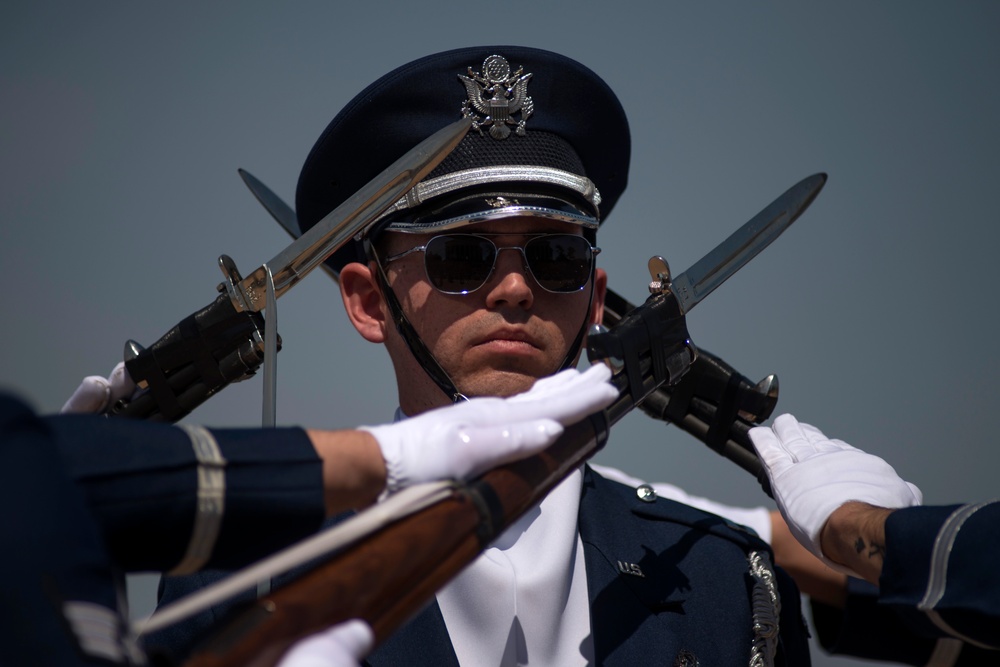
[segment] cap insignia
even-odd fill
[[[484,203],[493,208],[503,208],[511,206],[519,206],[519,202],[502,196],[500,196],[493,198],[487,198]]]
[[[482,73],[473,71],[472,67],[468,67],[468,76],[457,75],[466,88],[468,98],[462,105],[463,116],[473,120],[472,127],[482,133],[483,127],[488,127],[490,137],[499,140],[506,139],[511,133],[510,126],[514,126],[517,135],[522,136],[526,135],[525,122],[533,114],[533,100],[527,93],[527,85],[533,74],[523,74],[523,67],[519,67],[512,75],[508,60],[498,55],[490,55],[483,62]],[[513,115],[520,113],[520,119],[515,121]]]

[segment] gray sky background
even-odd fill
[[[887,459],[934,504],[981,499],[997,495],[996,382],[1000,375],[994,283],[1000,235],[995,197],[1000,179],[1000,93],[998,87],[1000,5],[990,2],[767,3],[721,2],[428,3],[226,2],[159,5],[100,2],[32,3],[16,0],[0,7],[0,266],[6,279],[0,340],[0,385],[17,391],[43,411],[56,411],[85,374],[106,374],[120,358],[126,338],[147,344],[215,296],[218,255],[229,254],[245,274],[276,254],[289,240],[243,186],[235,169],[246,168],[291,202],[300,164],[330,118],[363,87],[397,65],[432,52],[479,43],[524,44],[562,52],[594,68],[617,92],[631,120],[633,159],[630,184],[598,240],[613,289],[634,301],[644,299],[649,255],[663,254],[676,272],[685,269],[795,181],[822,170],[830,180],[813,206],[785,235],[689,315],[691,338],[754,379],[776,372],[782,385],[778,408]],[[285,424],[339,427],[390,420],[396,401],[390,366],[382,350],[362,340],[349,325],[332,282],[318,271],[279,303],[278,420]],[[600,462],[735,505],[766,502],[752,478],[679,430],[636,413],[617,426]],[[221,427],[260,424],[261,381],[230,387],[193,414],[191,420]],[[816,655],[817,665],[848,664]]]

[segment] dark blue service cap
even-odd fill
[[[500,217],[533,216],[562,219],[594,230],[608,215],[626,186],[630,153],[630,136],[624,109],[608,85],[590,69],[569,58],[541,49],[511,46],[479,46],[433,54],[397,68],[360,92],[328,125],[306,159],[297,184],[296,210],[303,233],[419,142],[464,115],[473,118],[473,127],[455,150],[418,185],[410,196],[399,201],[367,233],[374,235],[387,228],[400,231],[429,232]],[[337,272],[350,261],[365,261],[361,243],[351,242],[326,261]]]

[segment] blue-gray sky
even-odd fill
[[[291,202],[300,165],[315,139],[340,107],[372,80],[400,64],[432,52],[479,43],[523,44],[558,51],[588,64],[617,91],[630,118],[634,146],[630,185],[598,238],[612,287],[635,302],[644,298],[649,255],[661,254],[682,271],[791,184],[821,170],[831,179],[811,209],[778,241],[690,314],[691,339],[755,379],[776,372],[782,385],[778,407],[889,460],[935,504],[993,497],[1000,460],[994,415],[1000,359],[995,347],[994,257],[1000,242],[995,194],[1000,178],[1000,92],[998,86],[1000,5],[992,2],[766,3],[722,2],[526,3],[261,3],[32,3],[16,0],[0,7],[0,261],[6,281],[0,342],[0,385],[17,390],[41,410],[56,411],[84,375],[110,371],[129,337],[147,344],[215,295],[218,255],[230,254],[245,274],[275,254],[288,239],[244,188],[235,169],[246,168]],[[382,350],[363,341],[349,326],[332,283],[318,271],[279,303],[279,422],[335,427],[388,420],[396,404],[391,368]],[[600,462],[736,505],[766,501],[750,477],[680,431],[635,413],[618,425]],[[190,418],[211,425],[255,425],[260,421],[261,382],[251,381],[224,391]]]

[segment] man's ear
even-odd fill
[[[600,268],[596,268],[594,278],[594,288],[593,293],[592,308],[589,321],[590,324],[598,324],[602,323],[607,285],[607,274],[605,270]]]
[[[350,321],[363,338],[374,343],[384,343],[386,339],[386,331],[388,319],[387,313],[383,306],[383,300],[377,279],[370,267],[355,261],[344,266],[340,273],[340,289],[343,302]]]

